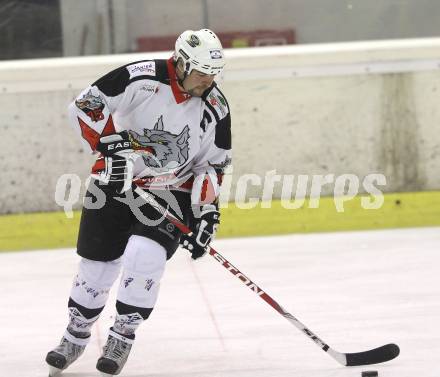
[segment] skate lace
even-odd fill
[[[66,357],[67,361],[70,362],[75,360],[80,356],[82,352],[85,347],[83,346],[77,345],[69,341],[65,338],[63,337],[62,341],[61,341],[60,345],[57,346],[54,351],[61,354]]]
[[[104,357],[117,361],[123,360],[127,358],[130,350],[129,344],[126,343],[120,340],[113,337],[109,337],[108,341],[104,349]]]

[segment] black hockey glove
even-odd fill
[[[105,180],[109,185],[113,187],[119,192],[125,191],[131,187],[131,177],[132,173],[131,168],[128,164],[127,158],[132,151],[132,147],[128,132],[124,130],[123,132],[107,136],[101,137],[96,149],[104,156],[105,162],[105,173],[104,171]]]
[[[197,259],[205,255],[207,251],[207,247],[214,237],[218,227],[220,214],[215,205],[210,204],[202,206],[200,218],[195,220],[197,221],[193,234],[191,236],[184,234],[181,236],[180,245],[184,248],[190,251],[192,255],[192,259]]]

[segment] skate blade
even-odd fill
[[[101,377],[112,377],[115,375],[111,374],[108,374],[103,372],[99,372],[101,373]]]
[[[52,366],[49,366],[49,377],[56,377],[60,375],[62,371],[63,370]]]

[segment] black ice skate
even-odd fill
[[[98,360],[96,367],[98,371],[100,371],[103,377],[107,377],[117,375],[120,373],[125,364],[127,360],[132,346],[133,340],[127,338],[123,336],[112,331],[110,331],[107,341],[103,348],[103,354]]]
[[[66,339],[69,338],[74,338],[66,333],[62,338],[60,344],[46,355],[46,361],[49,366],[49,377],[53,377],[57,376],[64,370],[80,357],[84,351],[87,341],[80,339],[79,342],[83,343],[82,345],[76,344],[71,341],[73,339]]]

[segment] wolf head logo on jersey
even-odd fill
[[[94,96],[90,89],[82,98],[75,101],[76,106],[89,116],[93,122],[105,119],[104,118],[103,110],[105,106],[101,97],[99,96]]]
[[[140,135],[134,131],[129,131],[132,143],[134,149],[141,152],[145,165],[154,169],[158,172],[168,171],[169,169],[173,169],[183,165],[188,158],[189,125],[186,125],[180,134],[176,135],[164,130],[163,117],[161,116],[156,123],[153,129],[144,129],[144,135]]]

